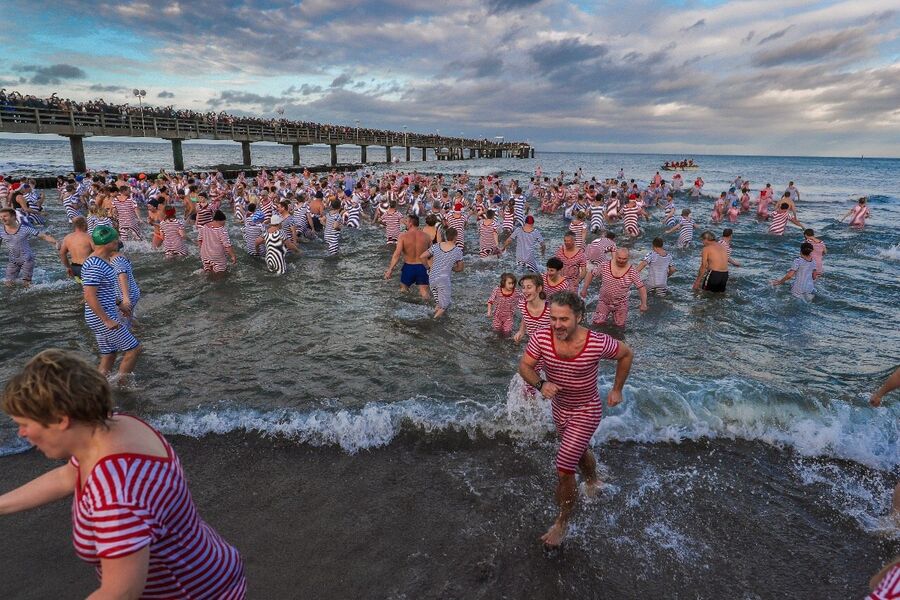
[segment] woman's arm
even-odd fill
[[[120,558],[110,559],[101,559],[101,566],[102,576],[100,588],[90,595],[86,600],[138,600],[142,595],[146,582],[148,572],[150,551],[149,546],[145,546],[141,550]]]
[[[9,492],[0,496],[0,515],[10,514],[34,508],[63,498],[73,493],[75,487],[76,469],[67,464],[56,468]]]

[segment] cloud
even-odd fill
[[[457,60],[447,64],[447,71],[451,73],[461,73],[469,77],[480,78],[497,76],[502,72],[504,63],[501,57],[494,55],[488,55],[480,58],[466,61]]]
[[[284,99],[269,95],[262,95],[250,92],[235,90],[226,90],[219,93],[219,96],[209,99],[206,103],[210,106],[218,108],[223,107],[227,110],[236,105],[248,105],[259,106],[265,111],[270,110],[281,103]]]
[[[868,31],[863,28],[853,28],[831,34],[812,36],[781,48],[756,53],[753,58],[753,65],[760,67],[771,67],[791,63],[813,62],[836,54],[845,59],[862,55],[870,48],[870,42],[867,38]]]
[[[157,94],[157,98],[172,98],[176,97],[174,93],[169,91],[163,90]]]
[[[684,28],[680,29],[681,32],[689,32],[697,30],[705,27],[706,23],[705,19],[701,18],[692,25]]]
[[[542,1],[540,0],[486,0],[485,5],[490,13],[495,14],[519,10],[532,7]]]
[[[329,87],[332,88],[342,88],[353,81],[348,73],[343,73],[335,78],[334,78]]]
[[[78,67],[67,64],[54,64],[49,66],[27,65],[19,66],[14,70],[25,73],[33,73],[29,83],[40,85],[48,85],[46,84],[60,85],[63,80],[74,79],[78,79],[86,77],[86,73]]]
[[[586,43],[577,38],[569,38],[558,41],[544,42],[533,47],[529,52],[529,56],[537,65],[540,72],[544,74],[552,74],[575,64],[587,62],[605,56],[609,51],[607,45]]]
[[[92,91],[105,92],[111,93],[116,92],[121,92],[126,90],[128,88],[122,87],[124,86],[113,85],[93,84],[87,88]]]
[[[742,44],[746,44],[750,42],[753,38],[755,34],[755,30],[750,30],[745,37],[741,40]]]
[[[785,28],[775,32],[761,39],[757,44],[758,47],[768,42],[773,41],[779,39],[785,35],[795,25],[790,25]]]

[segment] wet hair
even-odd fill
[[[435,226],[437,223],[437,216],[433,214],[430,214],[426,216],[425,221],[426,225],[431,226]]]
[[[335,210],[339,209],[343,206],[342,205],[341,201],[335,198],[331,201],[330,206],[331,208]]]
[[[733,230],[730,228],[725,228],[722,233],[722,237],[729,237],[733,235]]]
[[[72,219],[72,225],[74,229],[82,231],[87,231],[87,223],[84,217],[79,216]]]
[[[787,203],[781,203],[779,207],[779,208],[784,209],[788,209],[790,205]]]
[[[708,230],[705,230],[700,236],[701,240],[711,241],[715,241],[716,237],[714,233]]]
[[[415,226],[418,227],[420,223],[419,218],[416,214],[411,214],[407,216],[408,220]]]
[[[691,213],[690,209],[686,208],[682,210],[682,216],[687,216],[691,214]]]
[[[392,208],[396,208],[397,206],[397,201],[395,200],[390,200],[389,203],[389,207]]]
[[[782,197],[785,198],[789,198],[791,195],[789,191],[785,191]]]
[[[255,212],[257,207],[255,203],[249,203],[247,206],[247,211],[250,215],[251,214]]]
[[[448,227],[444,232],[444,236],[446,241],[455,241],[457,237],[457,230],[453,227]]]
[[[546,298],[546,294],[543,290],[543,281],[541,276],[535,273],[531,273],[524,275],[519,279],[518,284],[521,288],[524,281],[531,281],[535,287],[535,288],[540,290],[538,294],[539,298],[543,300],[547,299]]]
[[[571,237],[574,241],[575,237],[575,236],[574,232],[570,231],[568,231],[564,234],[564,238],[568,238]]]
[[[64,416],[76,421],[105,427],[113,409],[111,390],[107,379],[91,364],[74,352],[53,348],[41,352],[31,359],[22,370],[11,378],[6,385],[0,400],[0,408],[11,416],[33,420],[44,426],[59,422]]]
[[[560,306],[566,306],[570,308],[576,316],[576,321],[580,321],[585,311],[585,303],[578,295],[570,291],[561,291],[553,294],[550,298],[550,303]]]
[[[813,245],[808,242],[803,242],[800,246],[800,251],[801,255],[805,256],[809,256],[813,251]]]
[[[616,237],[616,233],[612,231],[607,231],[606,236],[607,239],[614,240]]]
[[[214,212],[213,221],[224,222],[227,220],[225,214],[220,210],[218,210]]]
[[[506,281],[511,280],[513,281],[514,287],[517,282],[515,274],[508,272],[503,272],[500,277],[500,286],[502,289],[505,285]]]
[[[810,228],[806,228],[803,232],[805,236],[813,237],[814,235],[814,230]]]
[[[867,198],[865,197],[860,197],[858,201],[859,204],[861,205],[866,203],[867,202]]]
[[[664,240],[659,237],[655,237],[652,242],[652,246],[656,248],[663,248],[664,244]]]
[[[554,256],[547,260],[546,267],[554,269],[559,270],[563,269],[564,264],[560,258]]]
[[[490,210],[487,210],[485,214],[486,218],[491,219],[493,219],[495,215],[494,211],[489,209]]]
[[[576,214],[576,216],[579,220],[583,220],[586,216],[585,212],[583,211],[579,211]]]

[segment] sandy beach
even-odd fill
[[[863,596],[869,576],[898,550],[898,544],[860,533],[846,517],[820,504],[814,496],[783,495],[776,501],[754,504],[760,486],[778,490],[782,482],[765,467],[779,452],[756,444],[726,443],[643,446],[629,443],[605,448],[601,455],[612,484],[601,500],[579,511],[569,542],[561,552],[545,554],[537,539],[552,517],[549,447],[528,449],[507,441],[485,443],[454,435],[423,442],[407,436],[385,448],[349,455],[332,448],[316,448],[240,434],[199,438],[173,437],[202,516],[242,551],[252,598],[615,598],[638,597],[845,598]],[[0,545],[0,561],[4,566],[0,598],[31,599],[83,597],[95,583],[91,570],[74,556],[70,540],[68,502],[61,502],[42,509],[1,519],[0,535],[17,543]],[[661,467],[681,465],[689,459],[721,487],[721,503],[713,505],[696,481],[687,489],[639,490],[634,475],[652,461]],[[657,523],[648,523],[640,504],[666,498],[681,524],[693,523],[716,535],[700,539],[707,564],[692,569],[692,543],[679,544],[679,536]],[[21,483],[53,465],[35,451],[3,459],[5,489]],[[671,537],[671,560],[641,562],[638,544],[654,528]],[[729,465],[738,459],[743,469],[721,468],[724,455]],[[830,534],[822,535],[821,522],[831,522]]]

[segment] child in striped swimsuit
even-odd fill
[[[576,247],[580,249],[584,249],[586,236],[588,227],[584,220],[586,216],[584,212],[580,211],[575,214],[575,217],[569,224],[568,230],[574,234]]]
[[[157,226],[159,236],[162,240],[166,258],[180,256],[182,257],[187,255],[186,235],[183,221],[176,218],[176,209],[168,206],[165,210],[165,218]]]
[[[342,205],[339,199],[332,199],[330,206],[331,210],[327,213],[323,236],[327,246],[327,253],[331,256],[337,255],[339,251],[341,223],[341,209]]]
[[[693,238],[694,223],[690,216],[691,210],[686,208],[682,210],[682,215],[678,223],[666,231],[665,233],[670,233],[680,229],[679,236],[677,243],[677,248],[687,248],[691,246]]]
[[[500,276],[500,286],[494,289],[487,303],[487,315],[489,319],[493,316],[492,327],[494,331],[508,337],[512,333],[514,312],[521,298],[521,293],[516,290],[516,278],[514,274],[506,272]]]
[[[498,237],[497,224],[494,220],[495,215],[493,210],[489,210],[485,213],[485,217],[481,222],[479,226],[479,243],[480,247],[479,254],[481,258],[498,255],[499,251],[499,241]]]

